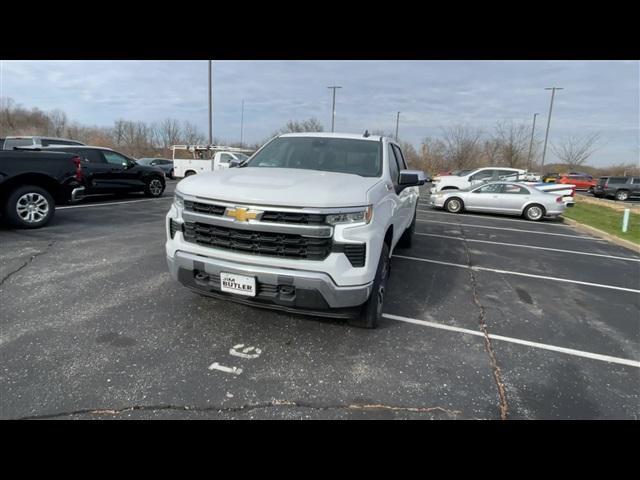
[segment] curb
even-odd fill
[[[562,217],[564,223],[576,227],[577,230],[592,234],[603,239],[629,249],[636,253],[640,253],[640,246],[632,242],[615,236],[603,231],[568,218]]]

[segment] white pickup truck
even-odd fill
[[[238,167],[192,176],[179,182],[176,187],[175,200],[166,217],[166,253],[169,270],[174,278],[193,291],[208,296],[232,300],[250,305],[322,316],[345,318],[353,325],[373,329],[380,320],[392,253],[396,245],[410,246],[415,225],[418,186],[424,184],[425,177],[422,171],[408,169],[400,147],[390,138],[368,135],[324,133],[306,133],[286,134],[274,138]]]
[[[214,171],[229,168],[230,162],[235,161],[242,162],[248,158],[247,153],[253,153],[252,150],[231,147],[212,145],[173,145],[169,148],[172,150],[174,177],[181,178],[200,173]]]

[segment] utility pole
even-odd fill
[[[342,88],[343,87],[339,86],[333,85],[335,86],[330,86],[326,88],[334,90],[333,91],[332,113],[331,133],[332,132],[334,132],[335,114],[335,101],[336,89]]]
[[[398,142],[398,136],[399,120],[399,116],[401,112],[398,111],[397,114],[396,124],[395,137],[395,141]]]
[[[545,166],[544,165],[547,145],[549,131],[552,111],[554,98],[556,90],[563,90],[563,88],[555,87],[549,87],[544,90],[551,90],[552,92],[550,103],[547,126],[546,129],[545,140],[543,149],[542,162],[541,167]]]
[[[532,152],[532,148],[534,137],[536,118],[539,113],[534,113],[532,130],[529,150],[528,157],[528,169],[531,170],[532,162],[531,154]]]
[[[208,77],[209,81],[208,84],[209,106],[209,145],[213,145],[212,128],[212,62],[210,59],[208,62]]]
[[[241,149],[243,146],[243,125],[244,107],[244,99],[242,100],[241,119],[241,124],[240,141]]]

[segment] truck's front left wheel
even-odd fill
[[[371,329],[376,328],[382,315],[383,304],[389,272],[390,262],[388,245],[384,244],[382,250],[372,288],[371,294],[368,300],[361,307],[359,316],[348,321],[350,325],[361,328],[367,328]]]
[[[8,196],[6,207],[5,214],[10,223],[18,227],[31,229],[43,227],[50,221],[53,216],[55,208],[55,204],[54,200],[49,192],[42,188],[34,185],[28,185],[17,188]]]

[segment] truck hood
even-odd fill
[[[291,207],[339,207],[360,206],[369,204],[367,192],[372,186],[381,181],[381,178],[362,177],[358,175],[299,169],[242,167],[244,168],[233,168],[189,176],[178,183],[176,190],[179,193],[215,200],[219,200],[233,203]]]

